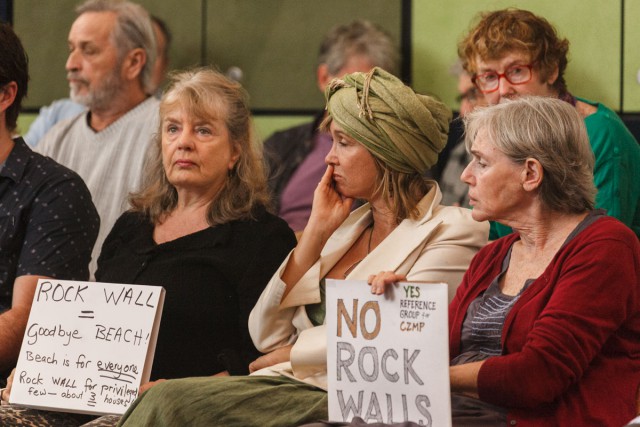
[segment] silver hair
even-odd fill
[[[485,108],[478,108],[464,117],[464,122],[466,131],[465,140],[466,148],[470,150],[474,141],[480,134],[515,163],[522,164],[527,159],[536,159],[543,166],[543,178],[539,192],[542,203],[551,210],[567,213],[579,213],[593,209],[596,191],[593,181],[594,156],[591,148],[583,119],[571,104],[556,98],[536,96],[524,96]]]
[[[348,24],[338,25],[332,28],[325,36],[320,48],[318,58],[318,64],[326,64],[330,74],[335,76],[346,64],[349,58],[356,55],[363,55],[371,61],[373,66],[377,66],[397,76],[399,69],[399,52],[391,37],[382,27],[365,20],[355,20]]]
[[[88,12],[114,12],[117,17],[115,28],[111,36],[114,44],[118,51],[118,64],[122,61],[127,53],[136,48],[142,48],[146,55],[146,60],[139,77],[143,88],[146,93],[151,94],[154,90],[152,79],[153,68],[157,55],[156,42],[151,19],[149,13],[140,5],[124,0],[87,0],[75,9],[78,16]]]

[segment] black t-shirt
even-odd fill
[[[166,290],[165,300],[152,372],[151,379],[207,376],[225,370],[233,374],[248,374],[248,364],[259,355],[250,338],[248,330],[248,316],[267,283],[296,242],[295,236],[283,220],[262,210],[255,221],[236,221],[205,229],[159,245],[152,240],[154,226],[143,214],[128,212],[120,217],[105,241],[98,262],[97,281],[105,282],[164,286]]]

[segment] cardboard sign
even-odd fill
[[[326,280],[326,305],[329,420],[342,422],[351,421],[356,415],[368,422],[398,423],[408,421],[427,426],[451,426],[448,339],[448,306],[447,285],[443,283],[434,284],[402,283],[389,287],[385,295],[372,295],[365,281],[348,281]]]
[[[140,384],[149,380],[164,298],[163,287],[40,279],[37,286],[13,381],[10,403],[33,408],[92,414],[123,414],[137,396]]]

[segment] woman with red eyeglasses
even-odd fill
[[[564,77],[567,61],[569,41],[558,36],[555,29],[547,20],[528,11],[510,8],[481,14],[479,21],[459,45],[459,54],[476,87],[481,91],[489,104],[496,104],[505,99],[526,95],[554,97],[572,104],[584,120],[595,157],[594,182],[597,189],[596,207],[606,209],[608,215],[616,217],[628,226],[640,237],[640,146],[615,112],[602,104],[575,97],[569,92]],[[492,223],[490,238],[495,239],[510,233],[510,228],[497,223]]]

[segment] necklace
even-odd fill
[[[344,273],[343,277],[346,279],[347,277],[355,268],[362,260],[368,256],[371,250],[371,246],[373,230],[373,225],[372,225],[368,228],[370,228],[369,237],[367,247],[367,252],[365,256],[359,260],[353,263]]]

